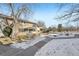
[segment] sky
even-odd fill
[[[61,15],[66,8],[67,10],[67,7],[65,7],[62,9],[60,10],[62,11],[59,10],[60,6],[60,4],[50,3],[38,3],[36,4],[30,4],[31,9],[33,12],[34,13],[32,19],[30,20],[37,21],[43,21],[46,25],[47,27],[52,26],[57,26],[59,24],[63,24],[65,22],[61,20],[57,20],[56,18],[60,13]]]
[[[64,6],[63,8],[59,10],[61,4],[53,3],[34,3],[36,4],[32,3],[30,3],[26,5],[31,9],[31,10],[33,13],[29,20],[32,21],[36,22],[39,21],[43,21],[45,23],[46,27],[53,26],[57,26],[58,24],[62,24],[66,22],[67,21],[57,20],[56,17],[57,17],[62,14],[63,14],[63,12],[69,8],[69,4],[68,6]],[[0,12],[5,12],[3,13],[7,15],[8,13],[9,15],[8,9],[5,5],[4,7],[4,3],[1,8],[0,6]],[[17,4],[17,8],[19,5],[21,4]],[[63,5],[64,5],[64,4],[63,3]]]

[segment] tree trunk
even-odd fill
[[[13,22],[14,26],[13,27],[12,36],[11,36],[13,40],[15,40],[18,32],[18,22],[16,18],[14,16],[14,24]]]

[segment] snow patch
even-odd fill
[[[37,51],[35,55],[38,56],[76,56],[74,55],[78,56],[79,54],[79,38],[75,38],[77,39],[66,39],[60,40],[62,39],[54,40],[53,40],[49,42],[39,50],[38,49],[38,53]]]
[[[46,39],[43,37],[37,37],[37,38],[29,40],[28,40],[25,42],[17,43],[9,45],[13,48],[16,48],[25,49],[31,46],[32,46],[40,41]]]

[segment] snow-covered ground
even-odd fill
[[[37,37],[37,38],[29,40],[28,40],[25,42],[17,43],[9,45],[13,48],[16,48],[25,49],[31,46],[32,46],[40,41],[44,40],[46,38],[42,37]]]
[[[39,48],[38,53],[37,51],[35,55],[38,56],[76,56],[74,55],[79,56],[79,38],[74,38],[76,39],[61,39],[53,40],[49,42],[44,46],[40,49]]]
[[[60,33],[52,34],[48,34],[50,38],[51,37],[56,37],[54,36],[59,37],[74,37],[75,34],[77,34],[77,33],[73,33],[69,32],[71,33]],[[68,34],[70,35],[67,35]],[[78,34],[79,34],[79,33],[78,33]]]
[[[63,56],[64,54],[64,56],[69,55],[67,56],[72,55],[79,55],[79,38],[75,38],[71,39],[56,39],[58,40],[54,39],[50,41],[37,51],[35,55],[38,56],[49,56],[53,55],[54,57],[54,55],[61,56],[59,55]],[[40,41],[44,41],[46,38],[46,36],[48,36],[47,40],[49,38],[53,38],[54,36],[53,37],[54,34],[50,34],[48,35],[41,35],[41,36],[34,39],[29,40],[25,42],[17,43],[9,45],[14,48],[18,48],[23,49],[30,48],[28,47],[32,46]],[[55,33],[56,37],[63,37],[61,38],[66,37],[74,37],[74,34],[72,33],[68,36],[64,35],[66,34],[64,32],[61,36],[61,32],[60,34],[56,34]]]

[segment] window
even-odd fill
[[[24,31],[28,31],[28,28],[24,28]]]
[[[28,30],[28,28],[23,28],[18,30],[21,32],[29,31]]]
[[[34,31],[31,29],[29,29],[29,31]]]
[[[34,30],[36,29],[33,28],[29,29],[29,31],[36,31]]]
[[[24,29],[19,29],[20,32],[24,32]]]
[[[30,31],[35,31],[35,29],[30,28],[32,29],[26,28],[22,28],[18,30],[21,32],[26,32],[27,31],[32,32]]]

